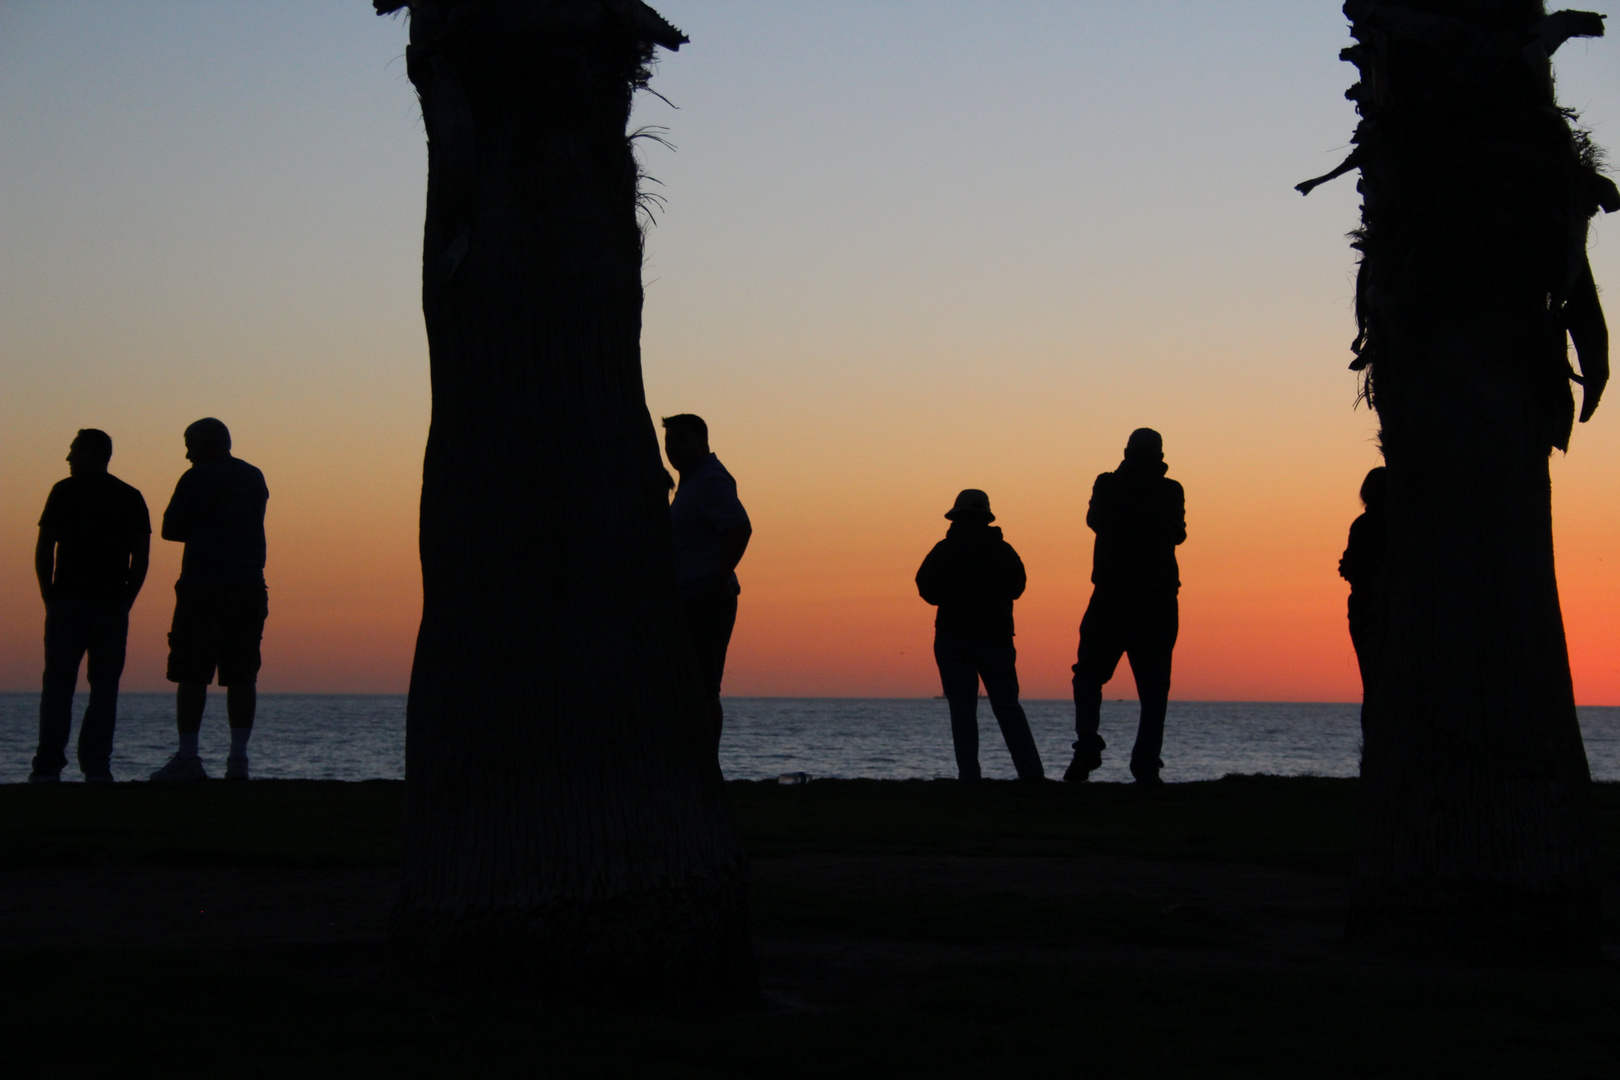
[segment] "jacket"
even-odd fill
[[[1184,492],[1179,483],[1166,477],[1167,467],[1163,462],[1126,459],[1117,470],[1097,476],[1085,521],[1096,534],[1091,580],[1099,589],[1136,593],[1176,593],[1179,589],[1179,570],[1174,549],[1186,539]]]
[[[922,599],[939,608],[935,622],[936,634],[965,637],[1010,637],[1014,635],[1013,602],[1026,590],[1026,570],[1016,551],[1002,537],[1002,529],[981,522],[956,521],[949,527],[946,537],[932,548],[916,575],[916,583]]]

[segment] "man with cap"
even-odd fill
[[[111,782],[110,765],[119,685],[125,662],[129,612],[147,576],[151,530],[147,507],[139,491],[108,473],[113,441],[99,429],[80,429],[67,456],[71,475],[53,486],[40,520],[35,562],[40,591],[46,607],[44,676],[40,706],[38,747],[28,782],[56,783],[63,768],[80,665],[88,655],[89,698],[81,724],[77,750],[78,764],[87,782]]]
[[[949,705],[953,741],[959,776],[962,781],[979,781],[977,706],[980,679],[1021,780],[1044,780],[1043,767],[1018,696],[1014,639],[1013,604],[1026,588],[1026,573],[1019,555],[1002,537],[1002,529],[990,525],[995,519],[986,493],[976,489],[963,490],[945,517],[952,522],[945,538],[930,551],[915,577],[921,597],[937,608],[934,651],[944,693]]]
[[[1080,640],[1073,681],[1076,716],[1075,756],[1063,779],[1072,782],[1084,781],[1100,764],[1104,743],[1098,733],[1102,688],[1112,677],[1122,655],[1128,656],[1138,692],[1141,712],[1130,768],[1138,784],[1158,784],[1173,649],[1177,638],[1179,574],[1174,548],[1186,539],[1184,495],[1181,485],[1167,477],[1160,434],[1144,427],[1130,434],[1121,466],[1096,478],[1086,520],[1096,535],[1092,574],[1094,592],[1080,626]]]

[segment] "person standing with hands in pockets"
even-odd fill
[[[110,766],[119,686],[125,662],[129,612],[147,576],[151,530],[147,506],[139,491],[108,473],[113,440],[99,429],[81,429],[72,441],[67,459],[71,475],[53,486],[40,520],[34,565],[46,609],[44,674],[40,704],[38,745],[28,782],[56,783],[66,762],[65,750],[71,728],[73,704],[81,662],[88,656],[89,699],[81,724],[76,756],[86,782],[111,782]]]

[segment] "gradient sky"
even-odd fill
[[[1084,511],[1092,477],[1115,465],[1129,429],[1156,426],[1189,502],[1174,696],[1185,699],[1355,700],[1359,693],[1336,567],[1376,429],[1348,370],[1357,196],[1350,176],[1300,198],[1291,185],[1338,164],[1354,125],[1344,21],[1335,2],[1032,3],[665,0],[659,7],[693,42],[662,60],[654,85],[675,107],[644,94],[636,123],[665,126],[676,151],[644,144],[667,205],[649,239],[644,360],[652,413],[700,412],[756,524],[725,689],[734,695],[936,695],[929,609],[911,582],[958,488],[983,487],[1029,570],[1030,589],[1016,610],[1025,696],[1064,697],[1091,561]],[[429,402],[418,271],[426,156],[417,105],[403,69],[404,22],[373,17],[366,2],[0,2],[0,690],[38,687],[42,617],[31,560],[38,514],[77,427],[102,426],[116,440],[112,471],[142,489],[156,518],[185,466],[180,431],[201,415],[219,416],[268,480],[271,608],[261,686],[268,691],[400,691],[406,686],[420,600],[414,521]],[[1609,401],[1553,466],[1558,566],[1579,701],[1620,705],[1620,401]],[[1557,56],[1561,98],[1620,153],[1620,39],[1570,42]],[[155,539],[152,577],[133,614],[126,689],[159,689],[179,547]],[[1598,219],[1592,255],[1599,286],[1620,283],[1620,221]],[[1108,695],[1135,696],[1126,674]],[[1620,16],[1620,2],[1583,5]]]

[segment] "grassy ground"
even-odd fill
[[[358,874],[369,885],[351,903],[378,907],[397,859],[401,785],[274,782],[167,790],[139,785],[0,788],[0,881],[9,905],[0,956],[0,1031],[9,1075],[454,1076],[997,1076],[1038,1071],[1067,1076],[1620,1076],[1620,975],[1611,964],[1585,969],[1484,969],[1369,960],[1344,953],[1329,940],[1352,851],[1353,781],[1236,778],[1140,796],[1131,787],[870,782],[728,785],[757,868],[753,920],[771,1010],[724,1016],[565,1014],[527,1001],[446,996],[386,979],[378,934],[364,931],[321,943],[162,944],[162,933],[129,946],[69,946],[23,926],[43,881],[70,880],[71,919],[141,926],[132,883],[250,880],[254,889]],[[1620,784],[1598,787],[1606,874],[1620,879]]]
[[[801,786],[742,781],[727,784],[749,851],[757,857],[812,853],[981,856],[1118,854],[1149,858],[1271,861],[1346,871],[1351,856],[1354,780],[1232,777],[1218,782],[1171,785],[1144,797],[1133,786],[989,783],[970,789],[948,781],[818,781]],[[0,784],[0,866],[108,860],[230,862],[260,865],[385,865],[397,863],[403,784],[395,782],[262,781],[244,787],[220,783],[174,788],[134,784],[42,787]]]

